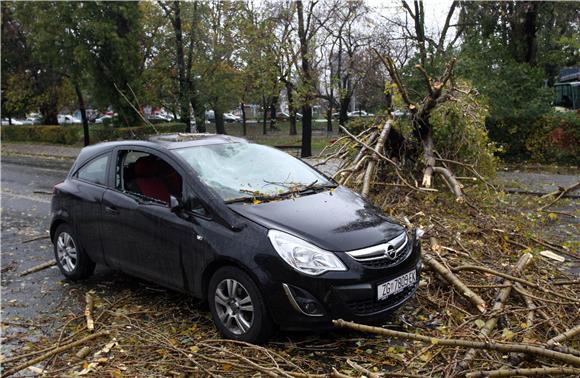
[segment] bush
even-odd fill
[[[74,125],[66,126],[3,126],[0,128],[3,141],[37,142],[56,144],[65,144],[69,145],[81,143],[83,134],[82,126]],[[149,126],[144,126],[125,128],[114,128],[111,124],[105,125],[89,125],[90,139],[92,144],[104,141],[110,141],[122,139],[145,139],[156,132]],[[155,129],[160,133],[184,132],[185,124],[181,123],[167,123],[155,125]]]
[[[544,163],[565,163],[577,165],[580,164],[580,152],[578,147],[580,142],[580,115],[573,112],[567,113],[551,113],[538,118],[531,126],[531,131],[525,141],[525,146],[530,155],[532,161]]]
[[[497,160],[495,156],[497,149],[495,143],[491,142],[485,125],[485,119],[488,113],[487,107],[472,92],[456,96],[456,100],[446,102],[437,107],[431,115],[430,121],[432,125],[435,148],[443,158],[462,162],[474,165],[478,172],[485,176],[491,177],[495,176]],[[463,169],[453,165],[454,173],[460,173]],[[465,174],[471,176],[472,172],[466,171]]]
[[[80,141],[82,133],[82,129],[77,126],[1,126],[1,136],[3,141],[22,141],[39,142],[57,144],[74,144]]]

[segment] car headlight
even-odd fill
[[[319,275],[328,271],[347,271],[346,267],[338,257],[334,253],[323,250],[301,239],[283,232],[275,230],[269,230],[268,236],[274,248],[281,258],[297,271],[310,275]]]

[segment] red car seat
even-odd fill
[[[140,157],[136,162],[134,171],[135,175],[135,183],[143,195],[160,201],[169,202],[170,193],[164,181],[160,177],[160,165],[156,157],[151,156]]]

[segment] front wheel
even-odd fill
[[[214,323],[220,332],[225,338],[254,343],[266,341],[273,331],[273,324],[266,308],[262,294],[253,280],[243,271],[237,268],[228,266],[220,269],[213,275],[210,281],[208,291],[208,299]]]
[[[62,224],[56,229],[54,243],[54,251],[57,264],[62,274],[66,277],[72,280],[78,280],[88,278],[95,271],[95,264],[83,250],[77,240],[71,227],[66,224]]]

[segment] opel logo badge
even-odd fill
[[[387,246],[384,253],[384,256],[392,260],[394,260],[397,256],[397,252],[395,249],[391,244],[387,244]]]

